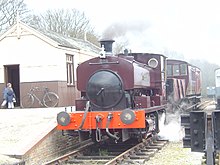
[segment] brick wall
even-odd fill
[[[75,148],[78,147],[79,141],[78,137],[68,136],[67,135],[65,136],[62,135],[62,131],[56,130],[56,128],[55,128],[50,132],[34,146],[26,153],[23,155],[22,156],[22,160],[26,161],[25,162],[25,165],[38,165],[44,163],[62,155],[69,152]]]

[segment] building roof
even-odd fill
[[[58,33],[51,31],[43,29],[39,29],[37,30],[46,36],[59,43],[59,46],[71,48],[81,50],[92,51],[90,52],[99,53],[101,50],[101,48],[97,46],[86,40],[79,39],[71,37],[64,36]]]
[[[5,37],[10,36],[15,36],[15,35],[19,38],[24,34],[28,32],[34,35],[43,40],[51,45],[52,45],[55,47],[62,47],[79,50],[87,51],[95,53],[99,53],[101,50],[101,48],[95,45],[88,41],[80,39],[64,36],[58,33],[51,31],[43,29],[39,29],[32,27],[31,27],[24,23],[20,21],[19,21],[15,24],[4,33],[0,36],[0,41],[4,39]]]

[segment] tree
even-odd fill
[[[44,13],[39,15],[33,15],[30,24],[35,27],[53,31],[62,35],[76,38],[80,39],[84,39],[86,34],[86,39],[95,44],[99,46],[98,40],[98,36],[95,34],[94,30],[90,24],[90,22],[85,15],[84,12],[81,12],[75,9],[59,9],[55,10],[48,10]]]
[[[1,8],[0,13],[0,32],[2,32],[6,30],[6,29],[14,24],[15,24],[17,16],[18,16],[18,13],[20,17],[21,17],[28,12],[27,8],[24,2],[24,0],[0,0],[0,4]]]

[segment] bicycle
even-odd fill
[[[49,107],[53,107],[57,106],[59,100],[59,96],[55,93],[53,92],[49,92],[48,88],[46,87],[44,87],[44,90],[43,90],[45,94],[44,93],[43,98],[41,101],[35,93],[35,91],[39,91],[39,87],[35,87],[31,88],[29,92],[22,98],[21,105],[22,108],[28,108],[32,107],[35,101],[35,98],[41,106]]]

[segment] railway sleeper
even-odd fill
[[[72,159],[74,160],[70,160],[66,163],[73,164],[92,164],[97,163],[95,164],[99,163],[102,163],[103,164],[108,162],[110,160],[86,160],[76,159]]]
[[[123,165],[137,164],[145,164],[146,163],[146,159],[134,159],[130,160],[131,159],[123,161]]]
[[[144,155],[145,156],[141,155],[132,154],[134,155],[130,155],[130,159],[142,159],[149,160],[150,158],[151,157]]]
[[[157,152],[159,150],[157,149],[149,148],[147,145],[145,148],[141,149],[142,151],[147,152]]]
[[[146,156],[150,155],[146,152],[143,152],[140,150],[134,154],[139,155],[148,155]]]
[[[153,144],[158,145],[163,145],[164,146],[170,141],[166,140],[161,140],[157,141],[154,141]]]
[[[107,154],[110,156],[117,156],[121,154],[123,152],[111,152]]]
[[[150,144],[152,145],[165,146],[168,142],[169,141],[156,141],[152,143]]]
[[[147,147],[152,147],[154,149],[158,149],[159,150],[163,148],[165,146],[163,145],[156,145],[158,144],[154,145],[154,144]]]
[[[155,150],[155,152],[159,152],[158,151],[160,148],[156,146],[146,146],[145,149]]]
[[[155,155],[157,153],[155,152],[143,151],[141,151],[147,155],[151,156],[151,157]]]

